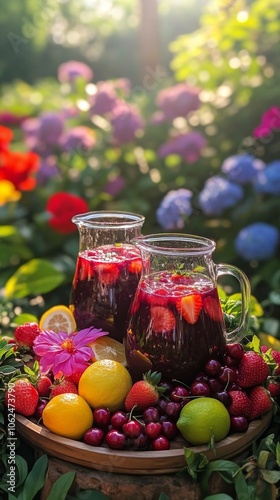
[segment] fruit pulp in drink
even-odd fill
[[[113,338],[122,342],[126,327],[127,315],[129,307],[135,294],[142,270],[142,262],[139,251],[135,246],[128,244],[117,244],[115,245],[106,245],[79,253],[72,287],[70,304],[79,330],[92,326],[108,331]]]
[[[142,278],[130,310],[130,320],[125,340],[125,345],[128,367],[134,380],[141,379],[143,374],[150,369],[161,373],[163,379],[171,380],[175,379],[187,383],[192,381],[194,375],[202,370],[207,360],[212,357],[218,357],[223,354],[226,342],[225,324],[216,286],[203,274],[195,273],[183,274],[165,271]]]

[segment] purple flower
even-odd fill
[[[245,184],[253,180],[256,176],[259,171],[265,168],[265,163],[251,155],[246,153],[228,157],[223,163],[221,169],[223,173],[227,174],[230,180],[237,183],[241,184]]]
[[[117,101],[117,95],[114,88],[112,84],[108,82],[102,82],[98,84],[96,95],[95,93],[92,99],[92,104],[90,110],[90,115],[103,115],[112,111],[116,105]]]
[[[198,199],[200,205],[203,211],[207,215],[217,215],[221,214],[224,210],[231,207],[237,203],[242,198],[244,193],[242,187],[234,183],[229,181],[221,176],[213,176],[206,181],[203,189],[200,193]]]
[[[125,185],[125,178],[120,175],[119,175],[108,181],[107,185],[105,186],[104,191],[112,196],[116,196],[117,195],[124,189]]]
[[[51,369],[54,375],[61,371],[66,376],[70,376],[77,371],[83,371],[87,366],[93,355],[92,348],[88,345],[100,337],[108,334],[108,332],[104,332],[100,329],[91,327],[69,335],[70,334],[63,332],[44,331],[34,340],[34,351],[36,355],[40,357],[40,366],[42,373],[48,373]]]
[[[72,83],[79,77],[85,78],[84,79],[89,82],[93,79],[93,72],[90,67],[86,64],[81,62],[75,61],[69,61],[61,64],[58,68],[58,80],[62,83],[68,82]]]
[[[192,207],[190,201],[194,193],[186,189],[182,188],[177,190],[173,190],[167,193],[167,194],[163,199],[156,213],[158,222],[165,230],[172,230],[181,229],[184,227],[187,217],[191,215],[192,211]]]
[[[42,158],[41,161],[40,166],[38,171],[37,174],[37,181],[39,185],[45,185],[48,181],[49,179],[54,177],[58,175],[59,171],[56,158],[53,156],[48,156],[50,157]]]
[[[87,152],[92,150],[96,142],[95,137],[94,131],[88,127],[84,126],[77,126],[68,131],[64,132],[60,138],[59,143],[60,146],[63,151],[68,152],[78,151],[79,152]]]
[[[275,226],[261,222],[256,222],[242,229],[239,233],[235,241],[235,247],[238,254],[244,259],[249,261],[252,260],[267,260],[275,255],[280,238],[279,230]]]
[[[21,130],[22,128],[25,143],[30,150],[32,150],[37,146],[39,138],[38,136],[38,132],[40,124],[40,120],[37,118],[29,118],[25,120],[24,120],[22,124],[21,125]]]
[[[254,137],[259,138],[265,137],[270,135],[272,131],[279,130],[280,130],[280,108],[276,106],[274,106],[266,111],[262,116],[260,125],[254,129],[253,134]]]
[[[8,111],[2,111],[0,114],[0,123],[4,125],[11,126],[16,126],[21,125],[22,122],[27,119],[27,116],[19,115],[17,115]]]
[[[64,123],[63,119],[60,114],[51,112],[46,112],[48,113],[44,113],[40,116],[39,123],[38,137],[40,141],[50,146],[57,145],[60,137],[63,131]]]
[[[275,196],[280,195],[280,160],[276,160],[267,165],[267,167],[258,174],[254,186],[255,190],[260,193],[270,194]]]
[[[172,120],[177,117],[186,117],[190,111],[195,111],[200,107],[200,103],[199,94],[200,90],[197,88],[189,86],[183,83],[164,89],[159,92],[157,97],[156,102],[162,113],[162,120]]]
[[[134,140],[138,132],[143,129],[144,123],[142,118],[138,112],[133,107],[129,105],[124,102],[119,101],[118,105],[114,109],[111,115],[111,123],[113,130],[113,138],[116,144],[120,145],[123,144],[128,143]]]
[[[189,163],[194,163],[199,159],[201,150],[203,149],[206,144],[206,141],[203,135],[199,132],[192,132],[188,133],[182,134],[176,136],[166,143],[160,146],[158,153],[159,157],[162,158],[172,154],[177,154],[184,160]]]

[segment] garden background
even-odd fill
[[[167,0],[44,0],[18,0],[4,3],[1,8],[0,183],[0,333],[8,333],[14,321],[40,316],[50,306],[63,303],[67,305],[78,249],[78,232],[71,220],[72,215],[85,211],[111,209],[131,211],[145,215],[144,233],[170,231],[204,235],[218,242],[213,261],[235,264],[249,275],[253,294],[261,305],[261,329],[276,337],[280,337],[280,270],[279,266],[280,192],[280,16],[278,0],[189,0],[184,2]]]

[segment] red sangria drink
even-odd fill
[[[142,262],[138,249],[132,245],[119,243],[114,245],[104,245],[91,250],[86,250],[79,253],[71,293],[71,307],[79,330],[93,325],[106,331],[115,339],[122,342],[126,330],[127,312],[135,294],[142,270]]]
[[[128,367],[134,379],[141,379],[143,372],[150,370],[161,372],[163,378],[169,380],[176,379],[186,383],[193,379],[193,375],[201,370],[208,359],[223,354],[226,343],[225,325],[216,285],[206,276],[199,273],[186,273],[163,271],[142,278],[130,311],[130,321],[125,341],[125,345]]]

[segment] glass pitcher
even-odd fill
[[[149,370],[161,372],[163,378],[169,380],[176,379],[186,383],[192,381],[194,375],[201,371],[209,358],[222,356],[226,343],[239,341],[245,335],[248,319],[250,296],[250,286],[248,278],[240,269],[228,264],[213,264],[212,255],[215,248],[215,242],[204,237],[181,234],[164,233],[137,237],[132,242],[141,251],[143,267],[142,276],[135,296],[130,309],[128,327],[124,342],[128,366],[134,380],[142,378],[142,374]],[[226,274],[232,275],[239,281],[242,297],[242,312],[239,327],[227,333],[217,290],[217,278]]]
[[[80,214],[75,216],[71,219],[77,226],[79,233],[79,251],[72,286],[70,300],[70,307],[73,312],[79,330],[93,325],[106,331],[115,339],[122,342],[126,329],[127,312],[135,293],[141,275],[142,265],[140,253],[136,246],[130,243],[131,239],[140,235],[142,226],[145,220],[144,216],[128,212],[112,211],[102,211]]]

